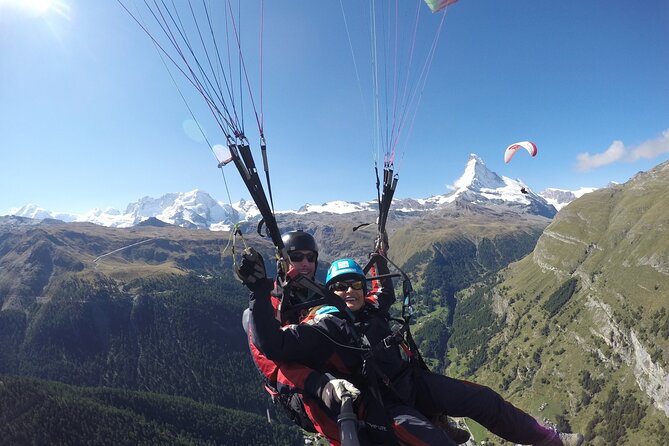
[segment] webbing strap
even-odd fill
[[[275,217],[264,190],[257,171],[250,148],[248,143],[239,144],[229,143],[228,145],[231,155],[231,159],[234,163],[262,217],[262,222],[258,227],[259,232],[263,224],[266,226],[268,235],[279,252],[280,257],[285,257],[285,249]]]

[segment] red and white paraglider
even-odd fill
[[[527,150],[533,158],[537,153],[537,148],[535,144],[530,141],[521,141],[516,143],[509,145],[506,149],[504,153],[504,159],[505,163],[509,163],[509,162],[514,155],[518,149],[523,148]]]

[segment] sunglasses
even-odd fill
[[[357,280],[353,281],[337,282],[329,286],[332,291],[337,291],[341,292],[348,291],[349,287],[355,290],[359,290],[363,289],[363,285],[364,285],[362,280]]]
[[[293,252],[288,254],[291,262],[300,262],[306,258],[308,262],[312,263],[315,262],[316,258],[316,254],[312,252],[306,253],[307,254],[300,252]]]

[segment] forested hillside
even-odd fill
[[[303,443],[300,433],[281,424],[269,424],[264,417],[215,405],[199,403],[187,398],[107,388],[76,387],[37,379],[0,375],[0,436],[3,445],[53,444],[68,445],[92,444],[97,445],[243,445],[295,445]]]
[[[119,289],[119,285],[111,280],[94,282],[74,279],[64,283],[56,295],[26,312],[11,310],[0,312],[0,342],[4,359],[0,365],[0,373],[33,376],[77,385],[114,387],[185,396],[204,402],[259,412],[264,411],[266,401],[248,354],[248,349],[240,321],[248,293],[228,274],[217,277],[179,276],[136,280]]]

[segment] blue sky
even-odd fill
[[[665,0],[628,1],[574,0],[461,0],[448,9],[428,78],[408,137],[395,158],[401,179],[395,196],[420,198],[445,193],[462,172],[470,153],[477,153],[494,172],[522,180],[537,192],[549,187],[569,189],[620,182],[669,158],[669,3]],[[52,211],[78,213],[109,207],[121,209],[141,197],[202,189],[221,201],[229,201],[223,180],[209,147],[183,129],[190,116],[154,46],[116,1],[42,0],[43,9],[25,7],[38,0],[0,0],[0,215],[30,202]],[[362,0],[343,0],[356,61],[354,65],[339,0],[264,2],[262,107],[276,209],[286,209],[338,199],[360,201],[375,198],[369,77],[369,21]],[[246,0],[241,30],[251,84],[259,85],[258,2]],[[222,144],[224,140],[197,96],[179,80],[185,95],[210,140]],[[423,8],[415,58],[428,47],[441,17]],[[533,140],[540,151],[535,159],[521,152],[507,165],[501,157],[507,145],[520,140]],[[231,164],[224,169],[232,201],[250,197]],[[405,0],[400,6],[412,11],[415,3]],[[257,136],[249,131],[250,142],[257,147]],[[252,129],[253,117],[247,117],[246,127]],[[356,80],[356,65],[362,82]]]

